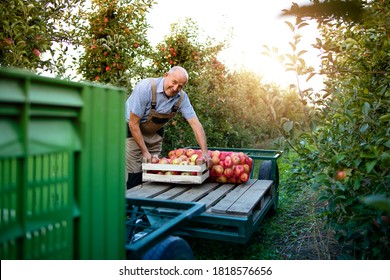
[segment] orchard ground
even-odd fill
[[[343,259],[343,255],[348,254],[348,247],[340,245],[334,237],[332,230],[324,228],[324,223],[320,217],[321,213],[321,205],[316,205],[316,200],[312,194],[306,193],[302,193],[288,197],[281,191],[278,211],[274,216],[265,218],[246,245],[230,243],[219,241],[194,239],[194,238],[186,239],[191,247],[196,259],[211,260],[209,259],[224,260],[251,260],[255,259],[270,260],[328,260]]]
[[[247,259],[280,260],[329,260],[342,259],[347,255],[351,253],[348,246],[339,244],[335,238],[332,230],[326,227],[321,213],[324,208],[324,205],[319,204],[315,193],[309,189],[295,193],[289,193],[287,181],[289,174],[288,170],[290,167],[283,156],[278,162],[280,174],[279,204],[276,214],[272,216],[267,216],[253,234],[248,243],[244,245],[219,241],[190,238],[185,238],[191,247],[196,259],[211,260],[209,259],[224,260],[243,260]],[[267,144],[263,144],[260,148],[266,149]]]

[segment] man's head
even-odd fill
[[[165,94],[169,97],[173,97],[177,95],[182,89],[184,87],[188,80],[188,75],[187,71],[183,68],[179,66],[173,66],[164,76],[164,90]]]

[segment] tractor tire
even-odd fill
[[[156,245],[149,250],[143,255],[142,259],[145,260],[193,260],[194,258],[192,250],[188,244],[185,240],[179,237],[175,236],[168,236],[167,238]]]
[[[279,173],[277,163],[276,164],[276,168],[275,177],[273,180],[272,175],[272,161],[270,160],[266,160],[261,163],[261,164],[258,176],[258,179],[263,180],[272,180],[274,181],[274,185],[272,193],[273,201],[273,202],[267,214],[271,216],[275,215],[278,206],[279,194],[278,188],[279,182]]]

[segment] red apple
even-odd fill
[[[203,165],[201,164],[205,163],[205,158],[202,156],[198,156],[196,159],[195,163],[197,164],[195,165]]]
[[[222,151],[222,153],[221,151],[219,156],[220,160],[224,161],[227,155],[228,157],[229,153],[227,152]]]
[[[244,169],[244,172],[248,174],[249,174],[251,170],[248,164],[244,164],[242,165]]]
[[[172,157],[176,155],[176,150],[172,150],[168,152],[168,157],[170,158],[174,158]]]
[[[245,158],[245,163],[249,165],[250,168],[252,168],[253,163],[253,159],[251,157],[247,156]]]
[[[161,164],[170,164],[170,163],[169,159],[168,159],[164,157],[160,159],[159,162]]]
[[[36,48],[34,48],[33,51],[32,51],[35,56],[39,58],[41,54],[39,50]]]
[[[235,165],[234,171],[234,175],[238,176],[239,178],[243,172],[244,174],[244,167],[241,165],[237,165],[236,167]]]
[[[194,153],[195,155],[195,151],[191,148],[189,148],[186,152],[186,156],[190,158]]]
[[[232,155],[231,156],[232,162],[234,165],[238,165],[241,164],[241,160],[239,156],[236,154]]]
[[[224,168],[220,165],[217,165],[213,166],[212,170],[213,170],[216,176],[219,176],[223,174],[224,172]]]
[[[151,160],[153,164],[154,163],[159,163],[160,159],[159,160],[158,156],[153,156]]]
[[[183,161],[187,161],[188,159],[188,157],[184,154],[180,155],[179,158]]]
[[[213,155],[213,157],[211,159],[213,165],[215,165],[219,164],[220,160],[218,156]]]
[[[227,182],[230,183],[237,183],[237,177],[235,176],[231,176],[233,177],[228,178]]]
[[[335,180],[339,181],[343,181],[344,180],[346,176],[346,172],[344,170],[340,170],[336,172],[335,176]]]
[[[216,182],[221,183],[226,183],[227,181],[227,180],[226,176],[225,176],[221,175],[223,176],[219,176],[216,178]]]
[[[224,160],[224,164],[225,168],[229,168],[233,166],[233,164],[232,160],[230,156],[226,156]]]
[[[226,168],[224,171],[224,175],[228,178],[234,177],[233,176],[233,169],[231,168]]]
[[[242,173],[239,178],[241,178],[239,179],[243,182],[247,182],[249,179],[249,175],[246,173]]]
[[[217,157],[219,158],[220,154],[220,151],[216,150],[214,151],[212,151],[212,157],[216,156]]]
[[[182,148],[178,148],[176,151],[176,156],[178,157],[184,153],[184,150]]]

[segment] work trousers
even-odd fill
[[[143,156],[141,151],[139,147],[132,136],[128,138],[126,138],[126,168],[128,175],[127,184],[127,189],[131,188],[138,185],[142,184],[142,160]],[[161,157],[162,145],[163,137],[156,133],[156,134],[149,136],[142,135],[148,150],[151,155],[158,155],[159,159]]]

